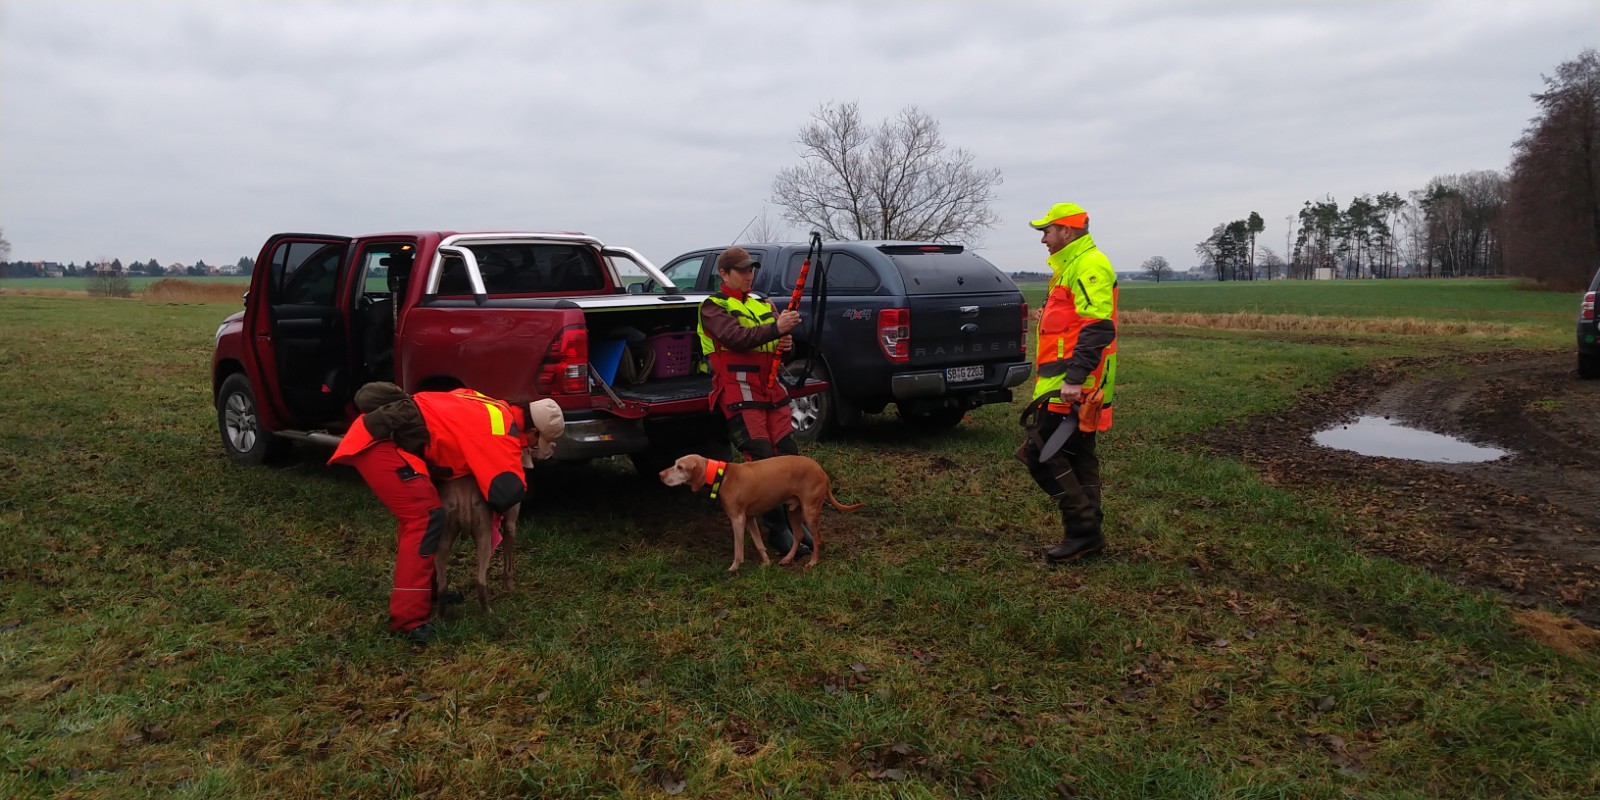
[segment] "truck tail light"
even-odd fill
[[[540,392],[546,395],[575,394],[587,394],[589,378],[587,332],[583,324],[565,327],[552,341],[539,368],[537,383]]]
[[[1029,338],[1029,308],[1027,302],[1021,303],[1021,325],[1020,350],[1023,360],[1027,360],[1027,346]]]
[[[910,359],[910,345],[909,308],[888,308],[879,311],[877,325],[879,345],[892,363],[907,363]]]
[[[1595,319],[1595,310],[1596,292],[1588,292],[1584,297],[1581,309],[1581,318],[1584,320],[1591,320]]]

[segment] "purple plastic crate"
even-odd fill
[[[651,374],[651,378],[670,378],[691,375],[694,349],[698,344],[696,332],[674,332],[657,334],[648,337],[647,342],[655,354],[655,362]]]

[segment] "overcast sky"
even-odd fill
[[[821,103],[855,101],[873,122],[914,104],[940,121],[946,140],[1004,174],[994,209],[1000,218],[979,249],[1006,270],[1041,269],[1044,250],[1025,222],[1062,199],[1087,207],[1097,241],[1122,272],[1157,254],[1182,267],[1195,263],[1193,247],[1217,225],[1259,211],[1268,223],[1262,242],[1283,253],[1286,221],[1307,199],[1420,189],[1432,176],[1505,167],[1547,73],[1600,41],[1600,4],[1593,0],[1398,2],[892,2],[338,2],[0,0],[0,224],[16,259],[233,263],[278,230],[350,234],[413,229],[581,230],[639,250],[659,264],[688,249],[730,242],[761,211],[797,240],[806,234],[769,203],[775,173],[798,163],[797,130]]]

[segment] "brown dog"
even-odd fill
[[[474,542],[476,550],[476,575],[475,588],[480,607],[487,613],[489,609],[487,575],[493,550],[494,524],[495,515],[471,477],[446,480],[438,486],[441,503],[445,514],[445,524],[435,555],[435,580],[432,619],[436,621],[442,617],[443,599],[448,585],[447,570],[454,541],[463,535]],[[504,559],[501,586],[502,593],[511,593],[514,583],[514,548],[520,503],[511,507],[501,519],[500,531],[503,537]]]
[[[743,463],[725,463],[720,480],[716,474],[707,475],[708,462],[714,473],[721,462],[710,462],[703,456],[690,454],[677,459],[673,466],[659,472],[660,480],[667,486],[688,485],[693,493],[708,485],[712,486],[713,497],[719,500],[731,523],[734,540],[734,559],[728,571],[738,570],[744,559],[744,533],[749,531],[764,564],[770,563],[757,519],[762,514],[781,505],[785,507],[794,537],[790,551],[779,562],[786,565],[793,561],[802,538],[802,520],[813,536],[812,554],[806,568],[817,565],[822,543],[819,521],[824,500],[840,511],[853,511],[865,504],[841,505],[833,495],[829,478],[820,465],[812,459],[796,455],[787,455]]]

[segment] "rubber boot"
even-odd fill
[[[775,558],[780,559],[788,553],[793,541],[793,536],[788,523],[787,511],[781,506],[763,514],[762,519],[768,529],[766,540],[769,551]],[[796,558],[807,557],[811,554],[813,541],[809,531],[804,531],[801,544],[796,554]]]

